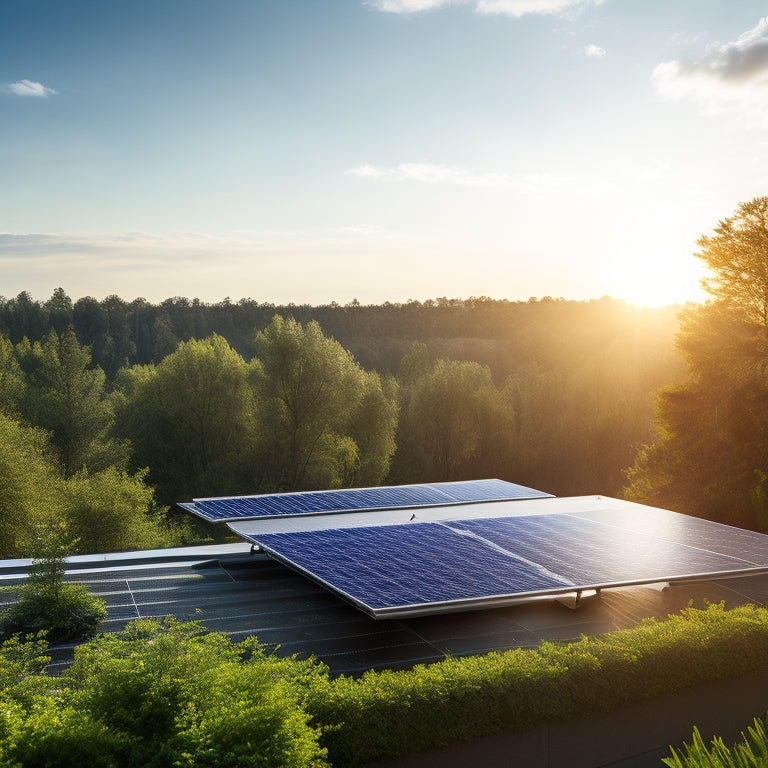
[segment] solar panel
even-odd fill
[[[367,526],[246,535],[274,558],[298,570],[376,618],[404,616],[495,606],[582,590],[760,572],[768,572],[768,536],[662,510],[603,497],[582,497],[574,499],[541,498],[512,505],[485,504],[487,516]],[[509,511],[503,517],[496,514],[500,509]]]
[[[687,545],[706,550],[713,550],[758,564],[764,563],[766,559],[766,536],[751,531],[722,524],[714,524],[710,521],[698,518],[681,515],[670,516],[666,510],[638,505],[626,505],[619,516],[606,509],[599,509],[580,515],[586,518],[606,525],[617,526],[629,531],[648,534],[653,533],[656,537],[685,541]]]
[[[534,560],[545,568],[555,570],[571,583],[591,587],[616,583],[641,581],[651,576],[654,580],[665,581],[675,578],[751,568],[758,564],[716,551],[699,548],[680,541],[641,534],[619,527],[607,526],[585,519],[568,515],[543,516],[470,521],[451,525],[452,529],[513,553],[518,557]],[[762,564],[768,566],[768,558],[764,558]]]
[[[550,589],[573,590],[572,583],[536,564],[513,558],[480,542],[465,538],[439,523],[419,523],[412,525],[403,525],[303,532],[299,534],[272,534],[261,537],[260,544],[268,553],[300,570],[374,615],[410,606],[471,600],[510,591],[529,592]]]
[[[207,499],[196,499],[191,503],[180,504],[183,508],[212,522],[216,522],[327,513],[450,505],[489,501],[542,498],[551,496],[543,492],[497,479],[414,485],[286,493]]]

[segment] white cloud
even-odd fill
[[[590,44],[583,49],[583,51],[587,56],[600,58],[606,56],[606,50],[594,44]]]
[[[467,0],[368,0],[366,4],[382,12],[399,13],[413,13],[432,9],[458,2],[463,2]]]
[[[569,8],[589,4],[597,4],[592,0],[478,0],[476,7],[477,12],[485,14],[501,14],[517,18],[529,14],[539,14],[544,15],[557,14]]]
[[[458,4],[473,4],[475,12],[483,14],[498,14],[517,18],[529,14],[535,14],[546,15],[559,13],[573,7],[590,4],[598,4],[603,0],[366,0],[366,4],[382,12],[398,13],[403,14],[420,12]]]
[[[37,82],[24,79],[17,82],[12,83],[8,85],[8,90],[12,93],[21,96],[27,96],[39,98],[45,98],[54,95],[58,92]]]
[[[735,41],[711,46],[705,55],[697,61],[674,60],[660,63],[653,71],[652,80],[658,94],[670,98],[692,98],[698,101],[707,113],[717,113],[739,106],[754,117],[760,116],[763,121],[768,115],[765,104],[768,93],[768,16],[759,20],[756,26],[740,35]]]
[[[360,165],[347,170],[346,174],[363,179],[381,182],[406,182],[490,190],[522,195],[530,199],[540,199],[554,192],[563,192],[576,189],[581,196],[600,195],[613,188],[613,182],[602,179],[585,180],[567,176],[538,172],[532,172],[512,174],[503,172],[480,171],[452,165],[424,163],[405,163],[394,166],[378,166],[367,164]]]
[[[486,187],[505,187],[510,185],[511,179],[508,175],[488,172],[480,173],[456,166],[440,164],[420,163],[405,163],[395,166],[388,167],[365,164],[349,169],[346,173],[360,178],[367,179],[395,181],[408,181],[429,184],[447,184],[457,186]]]

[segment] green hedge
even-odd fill
[[[545,643],[539,648],[452,659],[406,671],[368,672],[360,678],[318,678],[308,692],[304,705],[323,730],[322,742],[327,748],[331,763],[338,768],[358,766],[442,747],[481,736],[521,731],[547,721],[568,719],[608,710],[709,681],[768,671],[768,611],[750,605],[726,611],[721,604],[702,610],[689,608],[663,621],[650,619],[631,629],[565,644]]]
[[[323,664],[268,656],[254,638],[237,644],[194,623],[135,621],[120,635],[105,635],[78,648],[74,663],[53,685],[40,671],[47,661],[41,639],[21,644],[16,638],[0,646],[0,768],[148,767],[205,768],[209,766],[291,768],[360,766],[494,734],[521,731],[547,721],[580,717],[716,679],[731,678],[768,671],[768,610],[749,606],[727,611],[719,605],[700,610],[690,608],[664,621],[647,620],[635,628],[573,642],[444,661],[408,671],[369,672],[360,678],[331,678]]]

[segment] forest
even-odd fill
[[[549,299],[513,302],[476,299],[368,306],[270,306],[248,301],[210,305],[178,298],[155,305],[142,301],[80,299],[73,303],[61,288],[46,301],[35,301],[27,294],[0,301],[0,429],[2,433],[0,557],[30,553],[36,528],[55,519],[78,552],[109,551],[194,541],[213,534],[174,511],[175,502],[216,495],[499,477],[561,495],[585,493],[619,494],[635,454],[653,435],[654,394],[659,387],[680,378],[684,367],[672,344],[677,325],[675,308],[644,310],[608,298],[586,303]]]
[[[76,553],[114,551],[208,540],[213,530],[180,514],[173,505],[194,497],[497,477],[560,495],[597,494],[620,496],[759,530],[768,530],[768,384],[768,275],[762,254],[768,251],[768,198],[756,198],[699,240],[699,254],[713,274],[705,286],[713,298],[702,305],[647,310],[608,298],[585,302],[548,298],[518,302],[478,298],[377,305],[277,306],[245,300],[212,304],[177,297],[155,305],[140,299],[128,303],[117,296],[73,300],[60,288],[45,302],[23,293],[0,303],[0,558],[32,554],[40,531],[55,528]]]

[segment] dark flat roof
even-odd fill
[[[211,630],[226,633],[236,640],[252,635],[281,655],[313,655],[327,664],[334,673],[358,674],[368,669],[401,668],[437,661],[448,655],[460,656],[519,647],[535,647],[544,640],[568,640],[630,627],[646,617],[663,618],[687,606],[724,601],[728,607],[746,603],[768,604],[768,575],[673,585],[664,591],[650,586],[604,590],[599,597],[585,599],[576,610],[550,600],[500,608],[405,619],[375,620],[285,566],[250,551],[246,543],[226,545],[78,557],[69,559],[67,580],[87,584],[90,590],[106,599],[109,613],[103,631],[120,631],[133,619],[172,615],[181,620],[199,620]],[[0,561],[0,584],[9,586],[23,581],[29,561]],[[52,651],[54,668],[67,663],[72,657],[72,646],[62,646]],[[2,594],[3,605],[14,600],[13,593]]]

